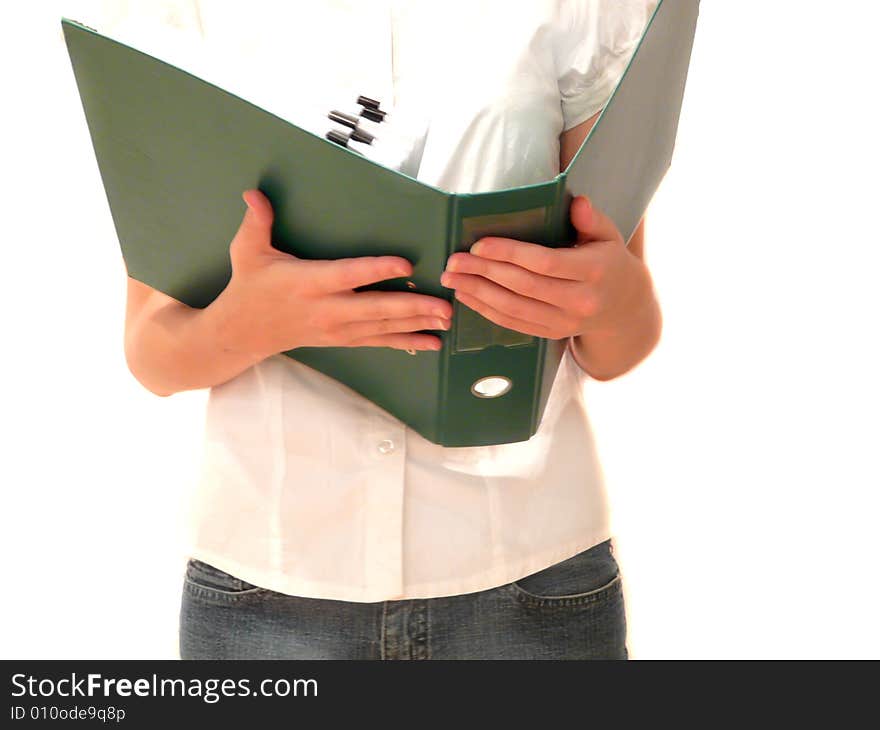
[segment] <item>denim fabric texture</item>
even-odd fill
[[[179,647],[181,659],[627,659],[626,627],[621,578],[610,539],[570,558],[514,582],[486,590],[454,596],[364,603],[291,596],[255,586],[194,558],[187,562],[180,613]]]

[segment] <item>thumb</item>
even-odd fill
[[[230,245],[230,254],[233,260],[233,267],[238,262],[249,259],[256,255],[275,251],[271,244],[271,237],[274,214],[270,201],[263,193],[256,189],[248,189],[241,195],[248,208]]]
[[[578,234],[578,243],[583,243],[595,241],[607,241],[622,240],[622,236],[614,222],[597,208],[593,206],[590,200],[585,196],[577,196],[572,202],[570,209],[570,215],[571,221]]]

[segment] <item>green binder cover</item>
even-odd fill
[[[411,354],[389,348],[299,348],[283,353],[341,382],[365,396],[430,441],[446,446],[475,446],[528,440],[537,430],[567,341],[542,339],[497,326],[461,304],[438,282],[448,257],[486,235],[504,236],[553,246],[569,245],[575,238],[567,213],[573,196],[585,194],[614,220],[628,241],[671,161],[700,0],[660,0],[622,79],[586,141],[565,171],[545,183],[486,193],[456,194],[435,188],[302,129],[181,70],[64,18],[61,23],[128,275],[193,307],[205,307],[224,289],[232,273],[227,249],[244,212],[235,203],[244,189],[259,186],[274,206],[273,245],[304,259],[330,259],[367,255],[399,255],[413,262],[415,291],[451,300],[454,308],[451,330],[437,333],[444,342],[441,350]],[[364,289],[412,291],[406,280],[394,279]]]

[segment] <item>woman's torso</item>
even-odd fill
[[[359,601],[450,595],[493,587],[550,566],[610,537],[602,475],[581,391],[586,376],[566,350],[538,432],[528,441],[487,447],[448,448],[433,444],[348,387],[284,355],[273,356],[210,391],[201,476],[191,507],[191,555],[262,587],[289,594]],[[177,24],[204,39],[210,79],[292,121],[321,109],[353,107],[358,93],[377,98],[425,141],[416,176],[429,184],[459,193],[492,190],[550,180],[559,172],[559,135],[594,113],[610,92],[609,76],[584,63],[585,53],[618,74],[637,30],[640,35],[651,3],[547,0],[518,4],[489,0],[280,3],[258,0],[236,6],[205,1],[189,4],[174,3]],[[616,27],[595,28],[601,13],[615,16]]]

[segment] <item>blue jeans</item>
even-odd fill
[[[520,580],[487,590],[446,597],[366,603],[291,596],[255,586],[203,562],[191,558],[187,563],[180,614],[179,642],[181,659],[627,659],[626,624],[620,573],[609,540]]]

